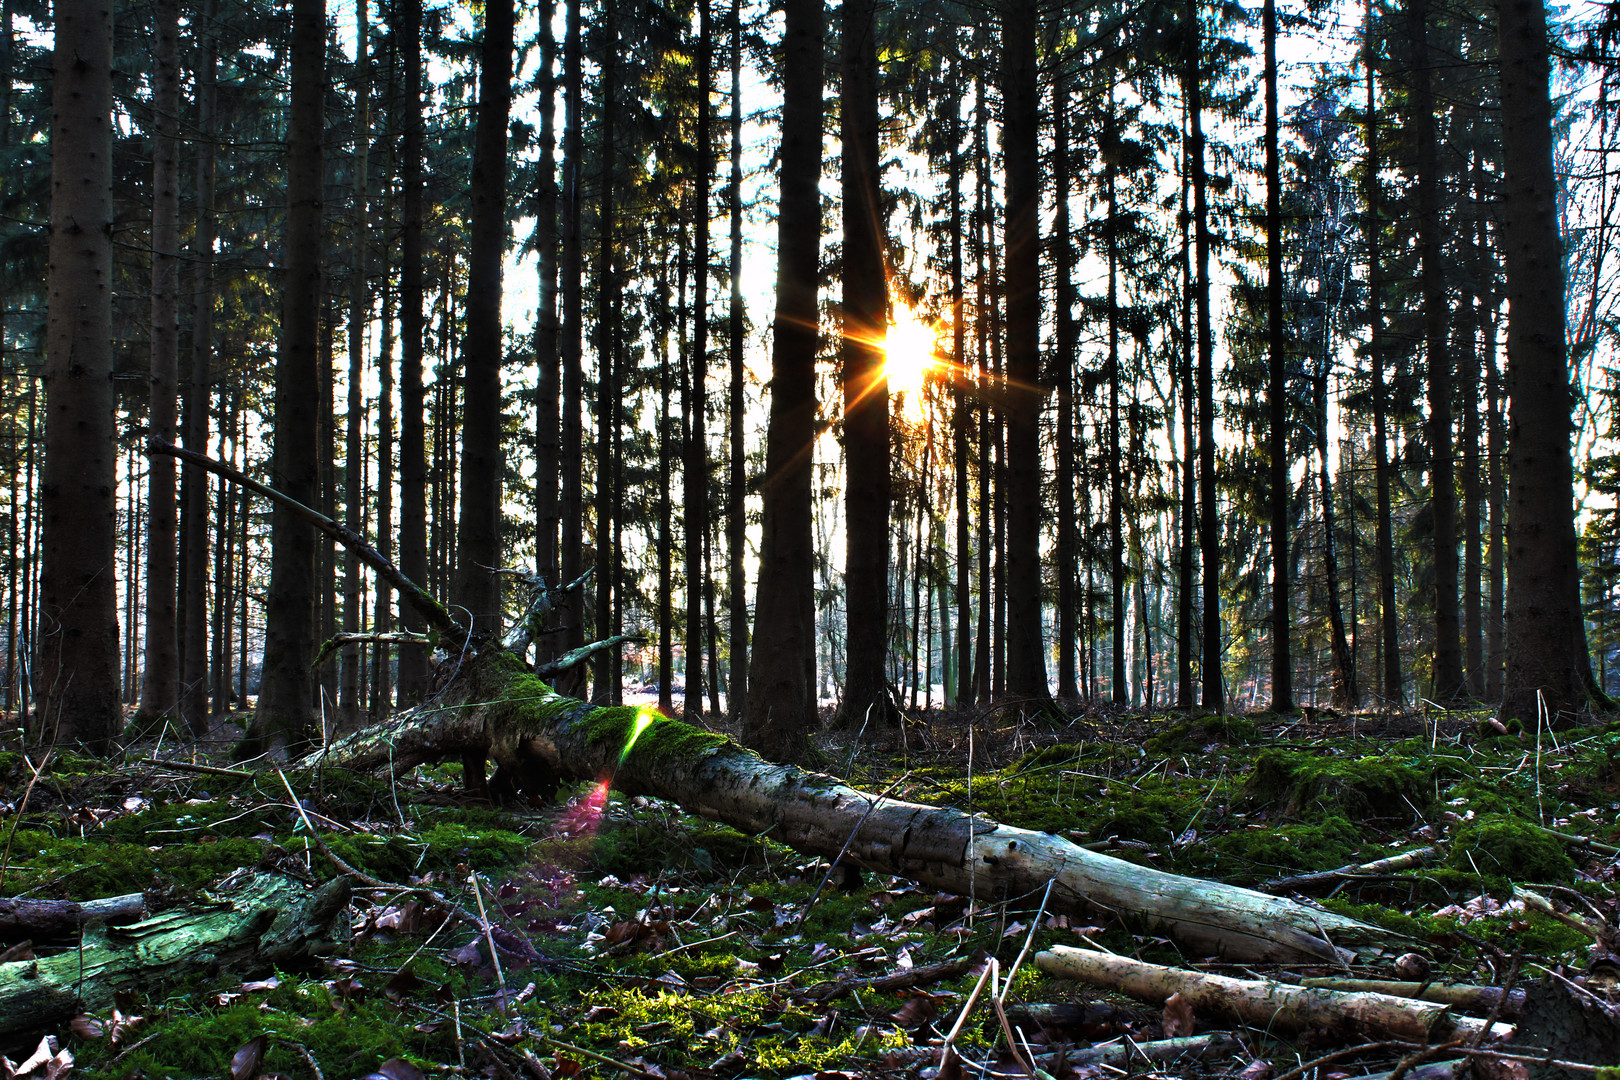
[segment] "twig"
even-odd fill
[[[316,1080],[325,1080],[324,1075],[312,1053],[301,1043],[279,1040],[283,1046],[289,1046],[299,1053],[311,1070]]]
[[[478,908],[481,929],[490,953],[491,961],[495,971],[500,992],[498,1003],[499,1012],[504,1016],[507,1012],[506,1001],[508,992],[493,935],[491,926],[483,900],[478,875],[474,873],[469,875],[468,881],[472,888]]]
[[[200,467],[272,501],[344,545],[393,587],[441,637],[454,645],[462,645],[470,641],[470,632],[441,605],[358,534],[319,512],[266,485],[260,483],[231,467],[197,452],[174,445],[154,436],[147,440],[147,454],[165,454]]]
[[[995,969],[996,962],[993,956],[986,965],[978,980],[941,1047],[939,1068],[943,1072],[950,1059],[954,1042],[971,1013],[986,983]]]
[[[1281,1074],[1271,1080],[1296,1080],[1314,1069],[1341,1059],[1376,1050],[1396,1048],[1404,1048],[1410,1044],[1392,1041],[1386,1041],[1341,1048],[1304,1063],[1289,1071]]]
[[[34,767],[25,754],[23,760],[32,773],[18,806],[10,828],[8,832],[3,855],[0,859],[0,887],[2,887],[9,867],[9,858],[15,834],[22,820],[32,792],[47,765],[55,748],[46,750],[39,767]]]
[[[196,764],[153,757],[137,759],[139,763],[180,771],[245,779],[252,779],[259,775],[251,771]]]
[[[1423,1064],[1460,1048],[1463,1040],[1456,1040],[1446,1043],[1424,1048],[1405,1056],[1387,1076],[1387,1080],[1401,1080],[1415,1067]]]
[[[1006,985],[997,1001],[1002,1002],[1011,988],[1013,980],[1030,951],[1053,888],[1056,878],[1050,878],[1047,883],[1043,898],[1031,925],[1025,942],[1006,978]]]
[[[1515,949],[1511,962],[1508,974],[1505,980],[1501,995],[1493,1005],[1488,1014],[1485,1025],[1475,1036],[1470,1045],[1477,1048],[1488,1033],[1492,1031],[1505,1004],[1510,1000],[1515,982],[1519,973],[1521,961],[1521,953]]]

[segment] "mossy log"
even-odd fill
[[[753,835],[767,835],[801,852],[989,901],[1027,899],[1030,907],[1051,881],[1047,910],[1113,914],[1146,931],[1168,935],[1196,953],[1253,961],[1346,960],[1407,952],[1413,943],[1392,932],[1289,900],[1229,885],[1166,873],[1078,847],[1060,836],[1017,828],[955,810],[901,801],[856,790],[827,775],[769,762],[724,737],[637,707],[598,707],[556,694],[510,653],[491,651],[468,658],[433,702],[352,735],[305,759],[304,766],[404,770],[421,763],[482,753],[519,776],[544,767],[563,780],[609,780],[618,791],[665,798],[689,811]]]
[[[349,883],[340,878],[314,889],[282,873],[243,871],[221,883],[204,904],[168,912],[125,926],[109,926],[99,920],[86,925],[80,946],[51,956],[0,964],[0,1034],[39,1030],[81,1013],[109,1008],[119,992],[147,990],[154,982],[167,983],[220,970],[249,974],[275,969],[292,970],[347,947]]]
[[[69,900],[33,900],[18,898],[0,898],[0,941],[43,940],[73,936],[89,921],[100,919],[110,923],[129,922],[139,919],[145,912],[144,896],[137,893],[80,903]]]

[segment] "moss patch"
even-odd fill
[[[1456,870],[1475,870],[1483,879],[1499,888],[1514,881],[1565,884],[1573,876],[1574,864],[1563,844],[1530,824],[1501,814],[1487,814],[1476,820],[1459,824],[1454,832],[1447,864]]]

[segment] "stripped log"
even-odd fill
[[[1166,934],[1202,955],[1271,962],[1367,959],[1409,951],[1413,943],[1393,932],[1293,901],[1226,884],[1180,876],[1083,849],[1062,837],[1010,826],[961,811],[886,798],[849,787],[831,776],[768,762],[723,736],[667,718],[645,707],[598,707],[556,694],[510,653],[492,649],[466,659],[430,705],[400,714],[308,756],[302,766],[405,770],[426,762],[484,753],[516,777],[545,771],[564,781],[608,781],[621,792],[659,797],[748,834],[769,836],[801,852],[994,902],[1036,894],[1052,882],[1049,911],[1115,915],[1143,931]]]
[[[1454,1015],[1448,1006],[1384,994],[1308,988],[1264,979],[1250,980],[1161,966],[1107,953],[1061,946],[1037,954],[1034,963],[1046,973],[1129,994],[1149,1004],[1160,1005],[1178,992],[1198,1014],[1268,1029],[1307,1030],[1322,1029],[1423,1043],[1443,1043],[1455,1038],[1476,1038],[1486,1027],[1486,1020]],[[1493,1026],[1491,1034],[1507,1037],[1513,1028],[1499,1024]]]

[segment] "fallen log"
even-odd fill
[[[308,755],[301,766],[404,771],[421,763],[484,754],[515,776],[549,773],[562,780],[603,782],[627,794],[653,795],[748,834],[770,836],[798,851],[993,902],[1029,896],[1053,882],[1049,910],[1113,914],[1146,931],[1166,934],[1201,954],[1264,962],[1335,961],[1407,952],[1414,944],[1398,934],[1294,901],[1212,881],[1183,877],[1080,848],[1062,837],[1013,827],[957,810],[886,798],[851,788],[833,777],[763,760],[725,737],[662,716],[648,707],[598,707],[557,694],[511,653],[491,649],[468,659],[431,705],[405,712]]]
[[[130,922],[140,918],[146,912],[142,893],[81,902],[67,900],[37,900],[0,898],[0,941],[43,940],[71,937],[92,920],[101,919],[109,923]]]
[[[219,463],[153,438],[147,452],[176,455],[284,504],[348,547],[398,590],[452,650],[444,683],[427,702],[306,756],[303,765],[403,771],[423,763],[456,757],[481,769],[484,758],[493,759],[518,785],[544,791],[559,779],[602,783],[625,792],[659,797],[749,834],[768,835],[804,853],[994,902],[1019,899],[1051,886],[1048,907],[1054,912],[1100,911],[1173,938],[1192,950],[1247,961],[1278,962],[1364,959],[1410,951],[1414,943],[1388,930],[1245,888],[1175,875],[1080,848],[1063,837],[1020,829],[963,812],[885,798],[854,789],[827,775],[765,761],[728,739],[637,707],[600,708],[557,694],[497,637],[476,636],[358,536],[323,515]],[[537,612],[521,623],[530,632]]]
[[[1264,883],[1258,887],[1266,893],[1282,893],[1296,891],[1310,891],[1351,880],[1392,875],[1430,862],[1438,858],[1438,850],[1433,847],[1424,847],[1367,863],[1347,865],[1330,870],[1289,876]]]
[[[1482,1011],[1498,1008],[1500,1017],[1511,1018],[1517,1016],[1525,1004],[1525,992],[1520,988],[1507,993],[1503,987],[1408,981],[1374,980],[1332,977],[1301,979],[1300,985],[1309,988],[1356,992],[1371,992],[1398,997],[1415,999]]]
[[[115,995],[218,970],[232,970],[247,974],[272,969],[293,970],[346,947],[348,883],[341,877],[315,889],[281,873],[243,871],[219,884],[209,905],[167,912],[133,924],[114,927],[97,921],[86,926],[80,947],[52,956],[0,964],[0,1034],[36,1030],[62,1022],[80,1012],[94,1012],[112,1006]]]
[[[1321,1029],[1422,1043],[1443,1043],[1455,1038],[1476,1038],[1488,1028],[1485,1020],[1454,1015],[1448,1006],[1378,993],[1337,991],[1296,986],[1265,979],[1243,979],[1156,965],[1109,953],[1059,946],[1036,954],[1035,964],[1048,974],[1118,991],[1159,1006],[1178,992],[1199,1015],[1249,1024],[1266,1029],[1308,1030]],[[1508,1025],[1494,1025],[1490,1033],[1506,1036],[1513,1030]]]

